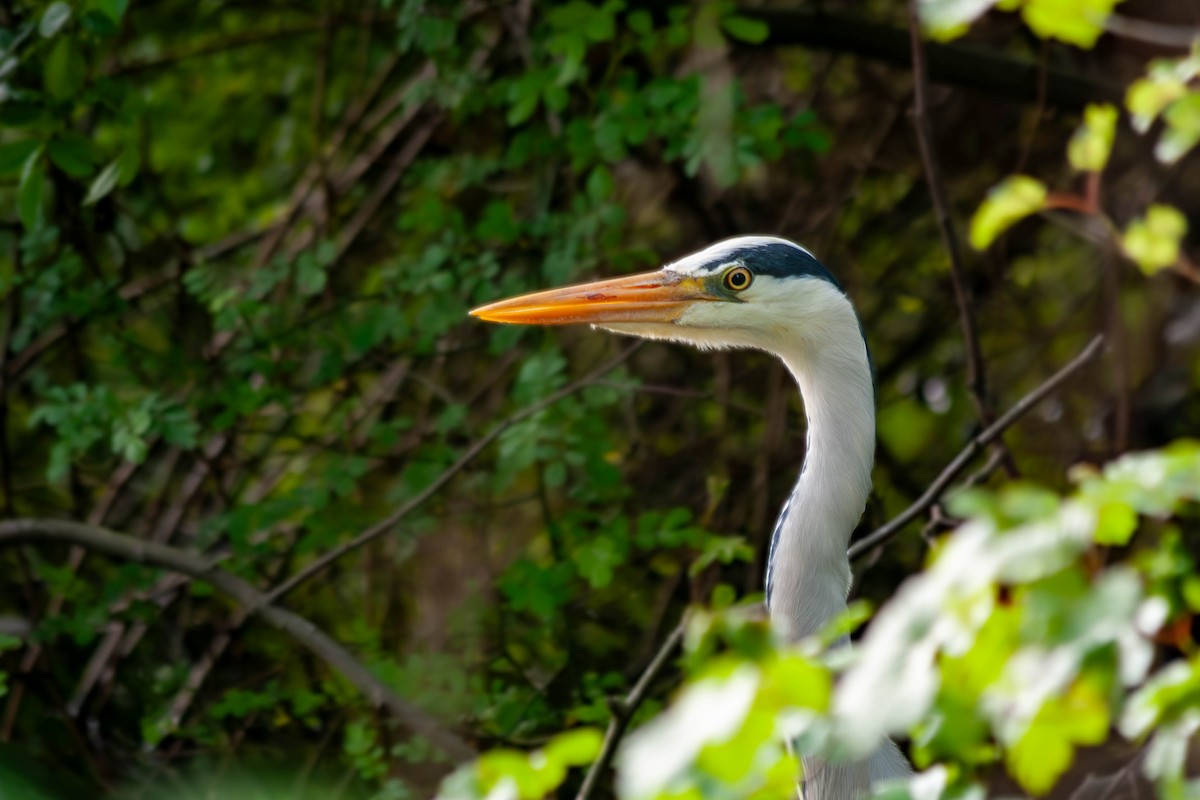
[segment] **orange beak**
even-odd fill
[[[717,299],[709,295],[700,281],[667,271],[656,271],[528,294],[500,301],[474,309],[470,314],[486,321],[510,324],[564,325],[569,324],[631,322],[674,322],[693,301]]]

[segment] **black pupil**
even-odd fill
[[[746,283],[747,279],[745,273],[740,271],[736,271],[730,274],[730,285],[735,288],[742,288]]]

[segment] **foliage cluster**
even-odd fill
[[[871,625],[856,663],[825,658],[818,643],[781,650],[744,609],[758,600],[771,513],[794,479],[804,428],[783,371],[756,355],[702,355],[590,336],[471,326],[465,310],[509,293],[648,266],[724,235],[763,231],[805,240],[833,266],[859,305],[875,356],[881,408],[877,494],[863,527],[878,525],[911,503],[979,425],[923,172],[904,124],[909,75],[844,53],[775,47],[761,15],[728,2],[668,5],[624,1],[490,4],[467,0],[289,4],[17,0],[0,10],[0,519],[71,518],[200,558],[257,588],[345,647],[370,675],[485,755],[446,780],[445,794],[537,797],[573,789],[601,749],[600,733],[687,605],[695,605],[682,669],[690,683],[669,710],[630,739],[617,789],[625,796],[776,796],[789,794],[796,771],[777,734],[800,736],[805,747],[856,752],[870,732],[906,733],[923,780],[946,795],[977,793],[987,766],[1003,761],[1030,792],[1049,788],[1080,746],[1121,734],[1151,744],[1144,763],[1165,794],[1187,793],[1178,755],[1195,733],[1194,554],[1195,449],[1182,445],[1083,474],[1069,498],[1019,485],[966,495],[945,513],[971,517]],[[265,615],[204,581],[70,547],[5,547],[0,648],[0,773],[17,768],[30,796],[175,795],[237,771],[285,773],[283,795],[430,796],[454,760]],[[955,129],[941,153],[960,215],[1010,172],[974,216],[972,240],[984,247],[972,275],[993,389],[983,404],[1011,403],[1102,325],[1124,345],[1111,358],[1118,377],[1057,398],[1005,438],[1010,457],[1031,480],[1059,488],[1067,465],[1161,445],[1200,424],[1198,342],[1171,290],[1187,294],[1189,181],[1169,182],[1137,157],[1194,169],[1198,63],[1195,53],[1141,65],[1124,102],[1136,132],[1127,134],[1112,103],[1054,117],[1030,98],[995,111],[1014,125],[984,123],[968,95],[938,111]],[[1113,3],[1055,15],[1048,0],[1000,3],[1041,35],[1090,47]],[[881,654],[925,691],[866,723],[849,702],[879,699],[867,654],[903,643],[908,655]],[[861,578],[861,595],[878,600],[925,561],[925,544],[912,530]],[[932,34],[948,40],[993,3],[925,2]],[[671,664],[632,713],[633,728],[657,715],[679,671]],[[1101,187],[1147,175],[1133,205],[1101,203]],[[830,14],[871,14],[902,27],[895,9],[832,2]],[[1088,221],[1084,231],[1015,223],[1034,213]],[[1035,699],[1017,685],[1051,660],[1060,668]],[[1131,259],[1143,272],[1095,267],[1096,253]],[[1005,485],[994,458],[975,481]],[[724,709],[698,726],[688,707]],[[1028,61],[1016,30],[1006,47]]]

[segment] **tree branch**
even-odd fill
[[[600,753],[589,769],[575,800],[589,800],[596,792],[600,775],[607,769],[615,754],[618,745],[630,721],[647,694],[651,683],[666,664],[670,656],[682,640],[688,620],[686,613],[663,643],[634,686],[624,699],[613,703],[611,719],[607,728]]]
[[[933,142],[934,137],[928,109],[928,81],[924,42],[921,35],[917,0],[909,0],[909,29],[912,55],[913,105],[913,123],[941,240],[949,258],[951,282],[960,320],[964,343],[967,388],[982,426],[986,427],[993,422],[993,415],[987,399],[987,381],[975,321],[971,291],[966,281],[961,244],[954,227]],[[1016,473],[1015,465],[1001,439],[996,440],[995,447],[1004,454],[1005,466],[1011,476]]]
[[[374,705],[385,707],[409,728],[455,759],[464,760],[474,757],[476,750],[430,715],[403,698],[373,674],[347,650],[305,618],[289,610],[269,605],[266,596],[252,585],[233,574],[217,567],[213,559],[165,545],[136,538],[102,528],[69,521],[46,519],[18,519],[0,522],[0,547],[27,544],[68,543],[124,560],[167,569],[206,582],[267,623],[287,633],[349,681]]]
[[[770,33],[763,46],[796,45],[845,53],[906,67],[911,64],[912,56],[908,32],[894,26],[817,8],[789,9],[761,9],[741,8],[738,13],[767,22]],[[998,51],[971,44],[954,43],[950,44],[932,43],[927,48],[929,74],[932,80],[1022,102],[1033,102],[1039,98],[1040,66],[1034,62],[1012,58]],[[1105,101],[1120,103],[1123,93],[1121,87],[1095,81],[1082,75],[1057,68],[1047,68],[1044,73],[1046,103],[1068,109],[1079,109],[1091,102]]]
[[[976,454],[993,441],[1018,419],[1035,406],[1099,353],[1104,340],[1103,335],[1096,335],[1076,357],[1045,381],[1019,400],[993,424],[969,441],[966,446],[946,467],[915,502],[889,522],[853,544],[848,551],[849,558],[853,559],[891,539],[911,521],[923,513],[934,503],[953,480],[961,473]]]
[[[455,462],[441,473],[425,488],[382,520],[347,542],[328,551],[304,568],[262,596],[264,603],[273,603],[345,555],[358,549],[391,530],[398,522],[427,500],[508,428],[549,407],[575,392],[592,385],[597,379],[625,361],[642,345],[639,341],[584,377],[528,406],[497,424],[493,429],[470,445]]]

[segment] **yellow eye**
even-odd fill
[[[723,277],[724,286],[731,291],[739,292],[744,290],[750,286],[753,279],[753,275],[749,269],[740,266],[731,269],[726,272]]]

